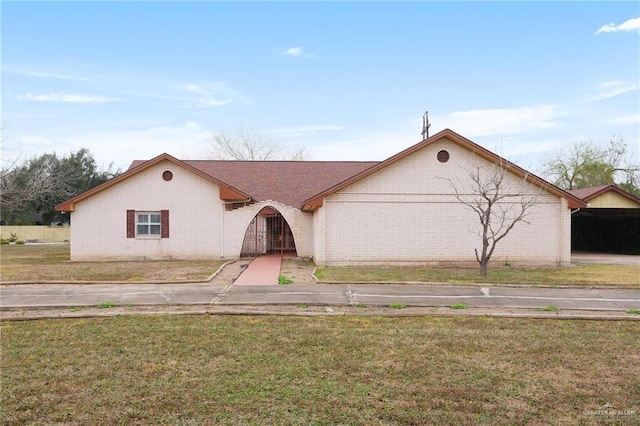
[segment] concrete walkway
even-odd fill
[[[266,255],[255,258],[240,275],[234,282],[234,285],[238,285],[242,286],[247,285],[277,285],[282,261],[282,255]]]

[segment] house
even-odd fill
[[[584,200],[588,205],[572,215],[572,251],[603,252],[623,254],[640,254],[640,198],[614,185],[610,184],[567,191],[571,194]]]
[[[475,262],[474,249],[481,245],[477,217],[457,200],[455,191],[463,198],[471,195],[467,171],[474,168],[483,174],[495,169],[506,170],[505,189],[514,188],[536,200],[526,223],[518,223],[509,235],[501,241],[493,257],[494,261],[527,264],[569,265],[571,210],[587,206],[581,199],[558,188],[452,131],[447,129],[381,162],[203,161],[179,160],[167,154],[145,161],[135,161],[125,173],[55,207],[71,215],[71,260],[236,258],[277,252],[312,258],[319,265],[418,264],[449,262]],[[506,200],[499,206],[504,212],[512,208]]]

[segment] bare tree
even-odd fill
[[[36,220],[36,216],[41,216],[44,223],[50,223],[57,214],[53,209],[56,205],[119,174],[119,170],[113,171],[111,164],[107,170],[99,169],[92,155],[87,149],[81,148],[76,152],[60,157],[53,153],[48,153],[23,161],[15,160],[5,163],[0,169],[0,216],[3,221],[15,224],[29,224]]]
[[[526,191],[532,186],[527,183],[527,177],[520,179],[517,185],[513,185],[509,170],[511,163],[505,164],[495,164],[489,168],[476,164],[472,169],[468,170],[468,181],[464,184],[454,183],[451,179],[447,179],[454,191],[456,199],[466,208],[476,214],[480,224],[481,250],[474,249],[476,259],[480,267],[480,274],[486,277],[489,262],[499,242],[520,222],[529,223],[528,219],[537,200],[537,195]]]
[[[267,137],[261,134],[254,128],[246,129],[241,127],[234,134],[217,134],[213,136],[210,146],[210,154],[212,158],[222,160],[264,161],[271,160],[286,160],[301,161],[305,159],[307,155],[304,148],[295,148],[290,150],[283,146],[281,142],[272,138]]]
[[[74,195],[74,188],[70,181],[72,171],[63,167],[59,167],[60,163],[52,156],[44,156],[19,165],[17,159],[0,170],[0,209],[3,221],[7,221],[15,223],[28,222],[30,218],[22,217],[38,205],[54,200],[64,200]]]

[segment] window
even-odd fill
[[[437,158],[439,162],[444,163],[448,162],[448,161],[450,157],[449,152],[445,150],[442,150],[437,153]]]
[[[136,223],[136,236],[155,236],[159,237],[161,233],[161,216],[160,212],[137,212],[136,215],[137,218]]]
[[[126,234],[127,238],[169,238],[169,210],[162,210],[158,212],[127,210],[127,223]]]

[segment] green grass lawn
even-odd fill
[[[133,282],[179,280],[204,280],[216,271],[223,262],[218,260],[196,261],[155,261],[133,262],[70,262],[70,245],[0,245],[1,281],[129,281]]]
[[[582,265],[566,268],[518,268],[498,267],[490,268],[489,272],[485,278],[480,275],[477,268],[427,267],[330,267],[318,268],[316,275],[322,282],[395,282],[406,281],[463,284],[488,283],[493,284],[519,284],[553,286],[568,286],[583,287],[587,286],[626,287],[640,287],[640,267],[627,265]]]
[[[503,319],[479,317],[414,317],[410,318],[360,317],[198,316],[141,316],[0,323],[2,346],[0,362],[2,398],[0,420],[2,424],[151,424],[191,425],[218,424],[334,424],[357,425],[392,424],[476,424],[499,425],[530,424],[640,424],[639,333],[638,322]],[[588,414],[610,403],[618,409],[636,412],[615,417]]]

